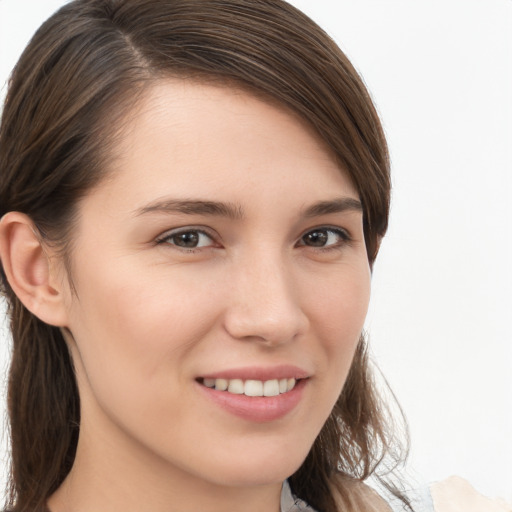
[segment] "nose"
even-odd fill
[[[301,306],[301,297],[299,283],[294,279],[292,269],[279,258],[272,258],[268,253],[259,255],[248,259],[245,264],[237,266],[230,276],[230,294],[229,305],[225,313],[225,328],[232,337],[241,340],[258,340],[270,345],[279,345],[293,340],[306,331],[308,326],[308,318]]]

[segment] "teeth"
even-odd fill
[[[215,389],[217,390],[224,391],[228,389],[228,381],[224,379],[215,379]]]
[[[268,380],[270,381],[265,381],[263,385],[263,396],[276,396],[280,394],[279,389],[279,381],[277,380]]]
[[[203,384],[207,387],[211,388],[215,388],[216,383],[216,379],[206,378],[203,380]]]
[[[263,396],[264,385],[262,381],[254,380],[246,380],[244,386],[244,394],[248,396],[252,396],[255,397],[259,396]]]
[[[244,382],[240,379],[233,379],[229,381],[228,390],[227,388],[228,392],[235,394],[244,394]]]
[[[221,379],[205,378],[202,383],[207,387],[220,391],[226,391],[235,394],[245,394],[246,396],[257,397],[267,396],[266,397],[276,396],[283,393],[291,391],[296,386],[296,379],[292,378],[276,379],[266,381],[250,380],[244,381],[240,379]]]

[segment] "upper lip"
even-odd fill
[[[278,366],[260,366],[233,368],[209,373],[201,375],[200,378],[205,379],[224,379],[229,380],[233,379],[250,380],[258,380],[263,381],[288,378],[302,379],[310,377],[310,373],[299,367],[292,365],[280,365]]]

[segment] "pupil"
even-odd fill
[[[306,236],[306,242],[308,245],[321,247],[325,245],[326,244],[328,239],[328,235],[326,231],[313,231],[315,232],[308,233]]]
[[[176,236],[176,244],[182,247],[192,248],[197,246],[199,239],[198,233],[193,232],[189,232],[185,233],[182,233]]]

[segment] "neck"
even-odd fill
[[[82,424],[74,465],[64,482],[48,501],[48,507],[51,512],[81,512],[110,511],[137,512],[148,510],[155,512],[196,512],[201,509],[210,512],[279,512],[282,482],[241,484],[233,485],[215,481],[215,475],[209,480],[183,470],[136,445],[117,431],[113,436],[100,429],[89,429],[87,424]]]

